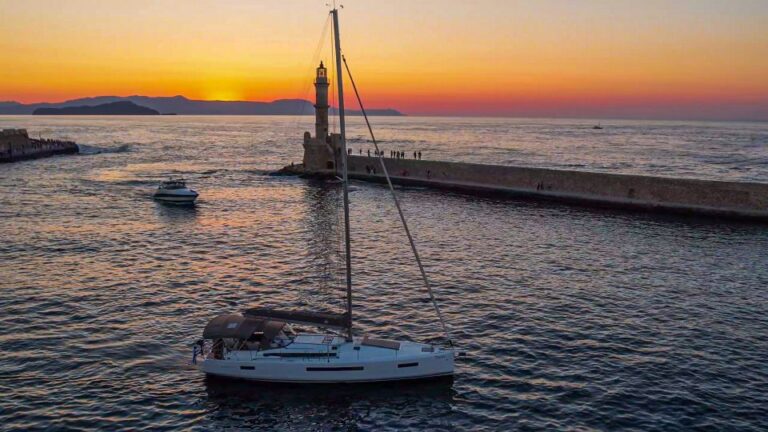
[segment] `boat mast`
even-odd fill
[[[341,154],[342,168],[344,216],[345,241],[346,263],[347,307],[347,327],[348,333],[347,338],[350,342],[353,338],[352,325],[352,283],[351,260],[349,207],[348,186],[347,150],[345,132],[345,115],[343,91],[343,77],[341,60],[340,36],[339,32],[338,11],[335,7],[330,11],[333,18],[337,80]]]

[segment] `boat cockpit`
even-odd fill
[[[170,190],[179,189],[186,189],[187,187],[184,179],[169,179],[171,180],[163,181],[160,186],[160,189]]]
[[[318,339],[318,335],[300,334],[295,331],[291,324],[309,324],[328,329],[338,328],[344,321],[344,315],[340,315],[295,311],[280,311],[256,308],[247,310],[245,314],[228,314],[217,316],[208,323],[203,332],[203,339],[199,342],[200,352],[213,359],[224,359],[228,353],[239,351],[248,351],[255,355],[290,357],[297,356],[334,355],[335,346],[345,341],[345,337],[338,335],[327,335]],[[206,351],[205,340],[212,342]]]

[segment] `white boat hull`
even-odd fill
[[[195,191],[187,190],[183,190],[181,191],[159,191],[154,194],[153,197],[156,200],[164,202],[182,204],[190,204],[195,202],[198,196],[198,195]]]
[[[350,342],[339,344],[333,351],[328,347],[329,356],[318,356],[318,351],[311,357],[275,357],[280,352],[286,353],[291,350],[243,351],[230,351],[222,359],[206,358],[202,360],[202,370],[206,373],[212,375],[266,382],[303,383],[357,383],[424,379],[452,375],[454,371],[454,352],[422,344],[402,342],[399,350],[357,344]],[[433,351],[422,351],[423,348]]]
[[[363,366],[357,363],[346,366],[322,364],[318,362],[310,363],[296,361],[291,364],[284,362],[257,362],[253,361],[237,362],[207,359],[203,363],[203,370],[208,374],[219,376],[265,382],[308,383],[356,383],[424,379],[453,375],[453,360],[451,355],[450,359],[436,360],[429,362],[419,362],[420,366],[409,369],[399,369],[397,365],[390,362],[381,362],[377,364],[367,363]],[[360,370],[348,370],[360,367],[364,368]],[[323,368],[328,370],[324,371],[316,371]]]

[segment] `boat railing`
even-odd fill
[[[320,351],[281,350],[277,352],[249,351],[251,360],[259,360],[263,361],[267,360],[284,359],[295,359],[308,360],[315,359],[319,361],[328,360],[334,358],[338,358],[338,353],[330,350],[324,352]]]

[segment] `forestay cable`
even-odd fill
[[[387,170],[383,155],[379,150],[373,131],[351,72],[344,55],[341,56],[361,110],[373,142],[381,167],[386,179],[399,215],[424,282],[434,308],[442,327],[442,329],[450,346],[454,346],[451,336],[438,305],[422,263],[402,210],[391,180]]]
[[[330,16],[328,16],[323,26],[320,38],[317,44],[313,55],[308,66],[305,69],[314,71],[314,70],[320,57],[325,44],[329,26],[331,21]],[[301,81],[299,97],[301,97],[305,100],[309,100],[309,94],[312,83],[306,80],[302,79]],[[297,128],[302,119],[303,115],[305,114],[306,104],[302,104],[300,113],[295,122],[295,128]]]

